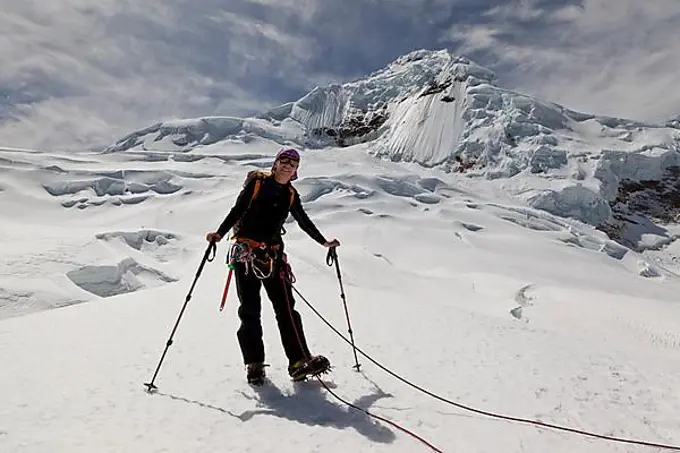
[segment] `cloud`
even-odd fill
[[[677,0],[656,0],[652,3],[623,0],[343,0],[206,0],[200,2],[136,0],[50,0],[4,0],[0,22],[0,140],[10,146],[74,148],[106,145],[128,133],[162,119],[208,115],[246,115],[298,98],[317,84],[347,81],[380,68],[402,54],[416,49],[449,47],[496,71],[505,86],[532,93],[575,109],[640,119],[656,119],[680,113],[680,94],[674,93],[675,78],[680,69]]]
[[[0,42],[0,96],[0,137],[10,145],[71,147],[104,145],[130,131],[162,119],[215,114],[236,115],[260,111],[308,88],[303,77],[284,78],[289,72],[302,73],[297,65],[307,58],[305,43],[284,30],[241,12],[237,8],[225,9],[226,1],[207,0],[196,4],[177,0],[160,5],[149,0],[137,2],[88,2],[84,0],[54,0],[49,6],[24,0],[12,1],[0,16],[0,28],[4,32]]]
[[[648,3],[631,0],[587,0],[568,5],[563,2],[525,1],[487,11],[488,22],[463,29],[450,29],[446,38],[460,44],[459,49],[485,60],[496,60],[491,66],[497,68],[506,83],[518,89],[581,111],[652,121],[659,121],[680,113],[680,94],[676,88],[680,66],[680,4],[674,0],[657,0]]]

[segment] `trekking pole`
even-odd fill
[[[350,321],[342,280],[338,258],[336,250],[336,247],[331,247],[328,252],[326,260],[328,266],[332,266],[335,264],[337,276],[339,282],[341,294],[341,298],[343,302],[344,309],[348,326],[348,330],[353,350],[355,361],[353,368],[360,372],[360,365],[358,361],[356,349],[354,341],[353,332]]]
[[[147,387],[147,392],[150,393],[158,389],[154,384],[162,363],[170,346],[173,344],[173,338],[178,327],[181,318],[188,304],[191,299],[191,295],[202,271],[207,261],[213,261],[216,253],[216,245],[214,241],[211,241],[205,252],[195,277],[173,329],[163,352],[152,379],[151,382],[143,384]],[[209,256],[212,252],[212,258]]]

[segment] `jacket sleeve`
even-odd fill
[[[298,192],[295,191],[293,203],[290,211],[293,217],[297,222],[303,231],[309,235],[313,239],[320,244],[323,245],[327,242],[325,238],[308,216],[304,210]]]
[[[225,236],[241,217],[247,209],[254,192],[255,181],[254,177],[241,191],[235,203],[226,217],[218,228],[217,232],[221,237]]]

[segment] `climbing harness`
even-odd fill
[[[238,262],[246,264],[246,274],[252,272],[259,279],[265,279],[271,277],[276,266],[276,262],[279,257],[279,251],[282,249],[280,244],[271,245],[246,238],[237,237],[231,247],[229,254],[229,264],[234,267]]]
[[[272,245],[242,237],[235,237],[233,242],[230,247],[226,257],[226,263],[229,270],[222,297],[219,311],[223,311],[234,269],[240,263],[244,264],[246,276],[251,273],[261,280],[269,278],[272,276],[277,266],[277,261],[282,262],[281,273],[289,273],[292,277],[292,272],[285,253],[280,253],[281,249],[281,244],[276,244]]]

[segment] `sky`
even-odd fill
[[[340,8],[335,0],[204,0],[200,2],[135,0],[50,0],[3,0],[0,24],[0,145],[61,150],[104,147],[130,132],[166,119],[218,115],[246,116],[298,98],[317,85],[354,79],[384,66],[401,55],[417,49],[449,49],[497,72],[500,85],[560,103],[575,110],[656,122],[680,114],[680,90],[675,89],[680,71],[680,4],[675,0],[640,2],[636,0],[345,0]]]

